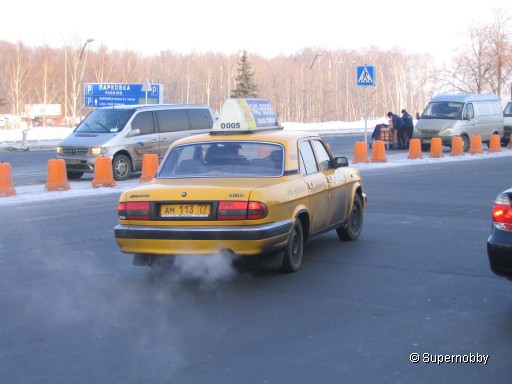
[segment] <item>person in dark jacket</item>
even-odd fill
[[[401,112],[402,114],[402,118],[404,122],[405,134],[405,139],[406,147],[408,147],[409,143],[412,138],[413,134],[414,125],[412,116],[404,109],[403,108]]]
[[[405,149],[405,130],[403,118],[389,111],[387,115],[391,120],[393,128],[394,129],[396,130],[397,136],[398,149]]]

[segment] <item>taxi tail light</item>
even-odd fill
[[[268,207],[264,203],[252,201],[220,201],[218,207],[217,216],[218,220],[247,220],[245,219],[254,220],[261,219],[265,218],[268,214]]]
[[[151,220],[150,209],[150,202],[141,202],[135,201],[137,202],[122,202],[118,203],[118,214],[120,219],[131,220]]]
[[[493,225],[499,229],[507,231],[512,231],[512,204],[508,195],[506,194],[500,194],[496,199],[492,211]]]

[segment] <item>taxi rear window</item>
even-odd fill
[[[182,145],[175,147],[167,154],[157,175],[158,178],[211,177],[215,178],[228,177],[276,177],[282,175],[284,152],[282,146],[274,143],[260,142],[228,141],[217,141]]]

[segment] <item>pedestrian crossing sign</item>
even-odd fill
[[[364,65],[366,66],[358,66],[357,69],[357,85],[360,86],[374,86],[375,84],[374,71],[374,66],[370,66]]]

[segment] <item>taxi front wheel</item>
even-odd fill
[[[352,241],[356,240],[359,236],[361,232],[363,223],[363,207],[362,202],[360,197],[356,192],[354,199],[351,212],[348,221],[345,226],[338,227],[336,230],[338,236],[341,240],[348,241]]]
[[[299,270],[302,262],[304,247],[304,238],[302,228],[301,221],[297,218],[290,234],[286,248],[283,251],[283,262],[281,268],[282,272],[290,273],[295,272]]]

